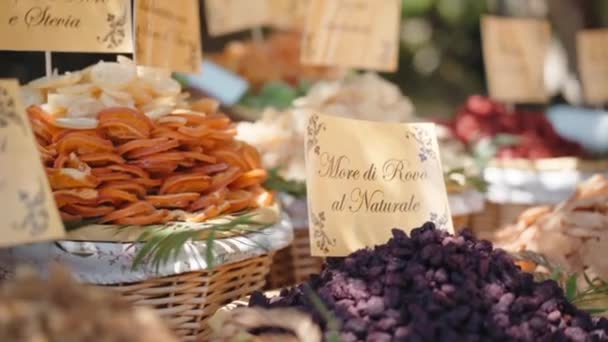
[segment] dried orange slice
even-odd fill
[[[120,181],[124,181],[131,180],[132,178],[131,174],[120,172],[102,172],[104,173],[100,173],[96,174],[96,176],[101,182]]]
[[[98,115],[99,127],[109,136],[118,140],[145,139],[149,137],[153,125],[149,118],[145,114],[140,111],[125,107],[115,107],[102,110]]]
[[[131,181],[149,188],[159,187],[162,183],[162,180],[160,179],[146,178],[136,178]]]
[[[155,209],[150,203],[143,201],[137,201],[139,202],[132,203],[128,205],[122,209],[117,210],[107,214],[100,221],[100,223],[105,223],[117,220],[117,219],[153,213]]]
[[[116,153],[123,155],[131,151],[141,148],[151,147],[157,144],[163,143],[169,141],[169,139],[163,138],[154,138],[152,139],[140,139],[127,142],[121,145],[116,148]]]
[[[249,169],[248,165],[239,154],[234,151],[226,149],[217,150],[211,151],[211,154],[219,160],[229,164],[240,168],[240,169],[245,171]]]
[[[208,194],[201,197],[190,205],[189,210],[192,211],[197,211],[208,207],[212,205],[219,205],[226,197],[228,193],[228,189],[223,188]]]
[[[114,188],[106,188],[99,190],[99,200],[98,198],[99,203],[110,203],[116,205],[126,202],[130,203],[138,200],[137,196],[133,194],[126,191]]]
[[[60,139],[57,143],[57,151],[60,153],[64,153],[68,154],[72,152],[76,152],[79,154],[83,154],[103,152],[112,152],[114,148],[110,141],[85,133],[75,131],[67,134]]]
[[[157,208],[187,208],[189,205],[200,197],[200,193],[179,193],[181,194],[162,195],[146,196],[145,200],[150,203]]]
[[[153,132],[152,136],[155,138],[162,138],[175,140],[184,145],[198,145],[198,139],[194,137],[189,136],[168,128],[161,127],[157,127],[157,129]]]
[[[126,162],[120,155],[113,153],[93,153],[89,154],[84,154],[79,157],[81,161],[88,163],[90,165],[97,166],[106,165],[112,163],[118,164],[122,164]]]
[[[92,174],[75,169],[69,168],[47,169],[47,176],[52,189],[55,190],[79,188],[96,188],[100,181],[94,176]]]
[[[191,104],[191,107],[193,110],[208,114],[209,115],[215,113],[216,113],[220,106],[220,104],[217,100],[209,98],[205,98],[196,101]]]
[[[205,117],[204,124],[208,127],[216,129],[221,129],[229,127],[231,125],[231,121],[230,118],[223,114],[211,114],[206,116]]]
[[[91,206],[87,206],[76,204],[68,204],[61,209],[68,214],[76,215],[85,218],[98,217],[106,215],[114,211],[114,206],[97,206],[99,205]]]
[[[243,145],[241,152],[243,158],[248,165],[250,170],[251,169],[257,169],[262,168],[261,162],[261,158],[258,152],[255,148],[250,145],[246,144]]]
[[[234,138],[235,137],[237,133],[236,129],[231,129],[229,130],[219,131],[215,131],[208,135],[209,140],[210,139],[221,140],[230,140]]]
[[[77,132],[85,135],[89,135],[100,138],[104,138],[103,137],[98,131],[94,130],[71,130],[67,129],[65,130],[59,131],[54,134],[53,135],[52,140],[53,144],[58,142],[67,135],[71,133]]]
[[[57,208],[61,208],[68,204],[75,204],[96,205],[98,198],[98,191],[94,189],[82,188],[84,189],[57,190],[53,192],[54,197]]]
[[[180,174],[171,176],[165,179],[159,191],[159,194],[170,194],[190,192],[194,192],[199,193],[205,191],[211,184],[211,177],[201,174]]]
[[[165,210],[157,210],[149,214],[144,214],[135,216],[125,217],[119,218],[115,220],[115,224],[132,225],[142,225],[157,224],[166,222],[170,220],[170,215],[169,211]]]
[[[165,175],[172,173],[178,166],[178,162],[156,161],[144,159],[140,160],[136,160],[129,162],[131,165],[135,165],[143,169],[152,174],[156,174]]]
[[[180,142],[173,140],[166,140],[149,147],[138,148],[131,151],[125,155],[130,159],[140,159],[150,155],[157,154],[163,152],[165,152],[178,147]]]
[[[206,162],[212,164],[216,163],[216,158],[199,152],[192,152],[188,151],[186,152],[182,152],[183,157],[191,159],[198,161]]]
[[[202,166],[194,167],[191,171],[195,173],[211,174],[227,170],[229,167],[229,165],[225,163],[218,163],[216,164],[211,164]]]
[[[192,127],[184,126],[177,129],[178,132],[190,137],[199,138],[201,138],[209,135],[213,133],[213,132],[209,127],[201,125],[198,126],[194,127]]]
[[[231,191],[227,194],[226,199],[227,203],[229,204],[229,208],[231,212],[236,212],[245,209],[249,207],[254,197],[250,192],[242,190],[235,191]]]
[[[212,177],[212,182],[210,186],[206,191],[215,191],[222,188],[227,187],[231,183],[237,179],[242,175],[242,171],[241,171],[236,167],[230,167],[229,169],[223,172],[216,174]]]
[[[240,177],[230,184],[231,188],[239,189],[244,188],[263,183],[267,177],[267,171],[263,169],[256,169],[243,173]]]
[[[107,166],[107,169],[113,171],[121,172],[130,174],[136,177],[145,178],[149,178],[149,174],[144,170],[143,169],[136,166],[124,164],[117,164],[115,165],[111,165]]]
[[[143,185],[130,181],[111,181],[103,184],[102,188],[99,190],[108,189],[116,189],[126,191],[134,194],[141,198],[145,197],[147,193],[146,189]]]

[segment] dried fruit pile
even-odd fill
[[[584,152],[581,146],[558,135],[544,113],[528,111],[509,111],[504,104],[482,96],[471,96],[459,110],[450,126],[457,137],[470,146],[484,138],[491,138],[499,134],[509,134],[518,137],[518,144],[500,147],[497,156],[499,158],[522,158],[535,159],[568,156],[584,156]]]
[[[330,260],[321,275],[293,289],[283,290],[280,296],[269,300],[259,293],[252,296],[249,305],[268,307],[296,307],[312,314],[314,319],[328,332],[326,321],[309,293],[314,291],[341,323],[340,341],[515,341],[608,341],[608,319],[592,319],[588,314],[577,309],[565,299],[562,289],[553,280],[535,283],[531,275],[521,271],[506,252],[493,249],[491,242],[475,240],[467,231],[456,237],[436,229],[432,222],[411,231],[411,238],[399,230],[393,230],[393,238],[386,243],[371,250],[360,250],[343,259]]]
[[[141,70],[124,60],[118,63],[100,63],[84,71],[35,81],[26,86],[29,92],[39,91],[46,103],[31,106],[27,109],[51,187],[63,219],[67,221],[76,221],[86,218],[95,218],[101,223],[145,225],[177,220],[199,222],[222,214],[265,205],[272,201],[272,196],[260,186],[267,176],[256,150],[249,145],[235,140],[236,131],[230,119],[217,111],[219,104],[207,98],[189,106],[180,103],[179,84],[173,89],[173,81],[161,75],[150,74],[149,70]],[[114,106],[107,106],[103,96],[122,102]]]

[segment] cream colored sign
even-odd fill
[[[338,66],[386,71],[395,71],[398,65],[399,33],[401,0],[310,0],[301,52],[301,61],[306,64],[330,66]]]
[[[136,6],[135,10],[136,30],[135,44],[136,42],[135,59],[137,64],[162,68],[174,71],[189,73],[198,73],[201,67],[202,59],[202,52],[200,28],[199,0],[179,0],[178,7],[175,1],[167,0],[135,0]]]
[[[0,5],[0,50],[50,51],[128,53],[133,51],[131,12],[131,0],[1,0]]]
[[[63,238],[65,232],[50,189],[36,145],[35,139],[24,111],[21,102],[18,84],[16,80],[0,80],[0,239],[0,246],[3,247],[39,241]]]
[[[204,0],[208,33],[212,36],[216,36],[235,32],[261,26],[267,24],[270,17],[268,0]]]
[[[583,86],[584,96],[587,103],[597,105],[608,103],[608,29],[599,29],[595,30],[588,30],[582,31],[577,34],[577,48],[579,72]]]
[[[484,16],[482,20],[482,30],[483,52],[489,92],[492,97],[503,101],[515,103],[543,103],[547,101],[547,94],[544,84],[544,66],[550,40],[550,28],[547,21],[535,19],[519,19]]]
[[[392,228],[397,227],[407,231],[433,220],[440,228],[453,231],[445,184],[438,149],[434,124],[403,124],[361,121],[317,114],[308,117],[306,144],[306,169],[311,248],[312,256],[344,256],[358,249],[384,243],[390,238]]]
[[[310,0],[268,0],[270,8],[270,24],[278,28],[283,29],[299,30],[303,29]]]

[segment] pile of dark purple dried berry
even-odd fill
[[[283,290],[278,297],[267,299],[261,292],[251,296],[250,306],[275,307],[295,307],[309,313],[328,335],[329,329],[327,318],[315,303],[315,299],[320,299],[339,325],[339,339],[344,342],[359,341],[387,342],[394,341],[567,341],[585,342],[590,341],[608,341],[608,318],[593,318],[567,301],[562,290],[555,281],[534,282],[532,275],[521,271],[506,252],[493,248],[491,242],[475,240],[468,230],[455,237],[434,227],[430,222],[411,231],[410,238],[401,230],[393,230],[393,236],[386,244],[370,249],[360,250],[344,258],[329,259],[326,267],[320,275],[297,287]]]

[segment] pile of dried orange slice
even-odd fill
[[[188,105],[179,85],[169,75],[137,67],[128,60],[123,59],[116,63],[101,62],[80,72],[54,76],[34,81],[24,87],[30,105],[27,110],[56,203],[64,220],[71,221],[94,218],[101,223],[140,225],[177,221],[201,222],[216,216],[272,204],[273,196],[261,186],[267,175],[261,164],[259,154],[252,146],[234,139],[236,131],[230,119],[218,111],[219,103],[207,98]]]

